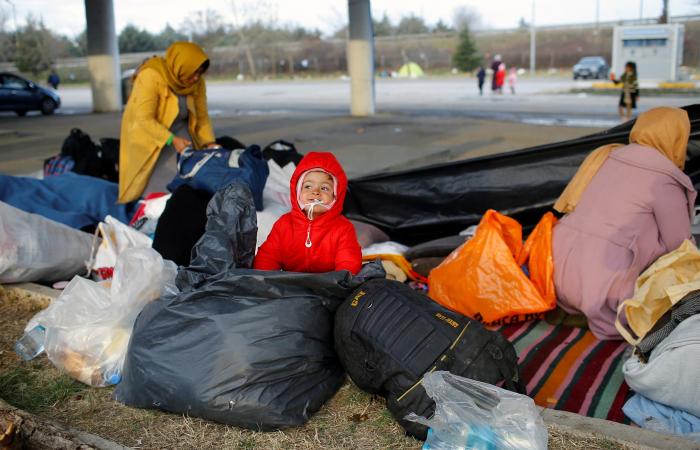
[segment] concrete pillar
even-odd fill
[[[370,7],[370,0],[348,0],[349,12],[349,38],[347,52],[348,69],[351,80],[351,116],[366,116],[375,114],[374,69],[374,40]]]
[[[85,5],[87,28],[87,59],[90,72],[93,106],[94,112],[111,112],[120,111],[122,106],[120,66],[119,61],[118,43],[115,28],[113,0],[84,0]]]

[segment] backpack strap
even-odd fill
[[[183,152],[178,160],[177,168],[181,178],[187,179],[192,178],[196,175],[203,166],[212,158],[217,155],[218,152],[209,152],[203,156],[200,160],[196,162],[192,169],[186,174],[181,173],[182,171],[182,164],[184,160],[186,160],[194,155],[194,150],[191,148],[186,148]]]

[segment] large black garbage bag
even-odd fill
[[[251,429],[266,431],[302,425],[338,390],[346,377],[333,349],[333,315],[336,308],[359,282],[347,272],[312,274],[281,272],[263,272],[246,269],[234,269],[197,289],[155,302],[146,307],[136,321],[123,369],[123,379],[115,391],[115,399],[128,405],[146,408],[155,408]]]
[[[185,266],[189,263],[193,247],[202,236],[205,230],[207,219],[206,214],[207,206],[212,198],[211,194],[202,190],[197,190],[188,185],[181,185],[167,202],[165,208],[158,221],[156,228],[152,247],[166,259],[172,260],[179,266]]]
[[[176,280],[179,289],[184,290],[195,288],[207,278],[237,268],[252,268],[257,238],[257,217],[252,193],[249,187],[241,182],[234,182],[217,192],[206,207],[206,223],[204,227],[204,232],[191,250],[191,258],[189,267],[179,271]]]
[[[344,213],[348,218],[377,226],[394,240],[410,245],[455,234],[471,225],[477,224],[487,209],[494,209],[519,221],[527,229],[532,228],[551,207],[571,179],[586,156],[597,147],[612,143],[627,143],[634,122],[630,121],[615,128],[580,138],[503,153],[407,170],[368,175],[350,180],[344,206]],[[696,188],[700,190],[700,105],[684,106],[692,125],[685,172],[692,180]]]
[[[246,268],[236,268],[236,264],[249,265],[252,260],[244,251],[239,259],[223,257],[227,251],[233,253],[237,246],[255,245],[255,237],[249,233],[254,225],[255,211],[249,189],[233,185],[215,195],[209,206],[207,230],[195,247],[191,266],[179,272],[177,282],[182,293],[162,298],[146,307],[136,321],[123,368],[123,379],[115,391],[114,399],[129,405],[146,408],[155,408],[256,430],[272,430],[301,425],[333,395],[344,381],[344,372],[333,349],[333,316],[336,308],[350,292],[368,277],[383,276],[383,271],[378,264],[367,265],[359,275],[354,277],[347,271],[319,274],[258,271]]]
[[[457,375],[492,384],[503,382],[504,388],[523,393],[524,388],[520,380],[515,349],[500,333],[485,329],[482,324],[445,308],[402,283],[384,279],[370,280],[358,288],[337,310],[335,320],[335,347],[342,364],[355,384],[363,390],[386,397],[388,409],[409,435],[425,440],[428,429],[423,425],[403,419],[412,412],[425,417],[431,417],[435,409],[435,403],[426,393],[420,382],[424,374],[437,370],[445,370]]]

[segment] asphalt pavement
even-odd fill
[[[264,81],[207,81],[209,110],[217,135],[231,135],[248,144],[265,145],[277,139],[284,139],[296,143],[300,151],[327,150],[335,153],[351,176],[511,150],[583,136],[618,124],[617,97],[567,93],[572,88],[590,87],[591,81],[575,81],[563,77],[520,78],[514,93],[479,95],[475,80],[468,77],[440,77],[415,79],[376,79],[376,115],[368,118],[353,118],[348,116],[350,89],[347,78],[315,80],[304,79]],[[60,88],[62,106],[55,115],[46,117],[33,112],[22,118],[10,113],[0,113],[0,173],[19,175],[33,173],[41,168],[43,159],[59,152],[62,142],[73,127],[81,128],[97,142],[100,137],[119,137],[120,113],[91,114],[91,93],[88,86]],[[655,106],[681,106],[696,102],[695,97],[646,97],[640,100],[640,112]]]

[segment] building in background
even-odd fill
[[[612,50],[612,71],[617,77],[624,72],[624,67],[627,61],[634,61],[637,66],[638,78],[644,80],[673,81],[679,80],[683,54],[684,25],[677,23],[671,24],[653,25],[616,26],[613,33]]]

